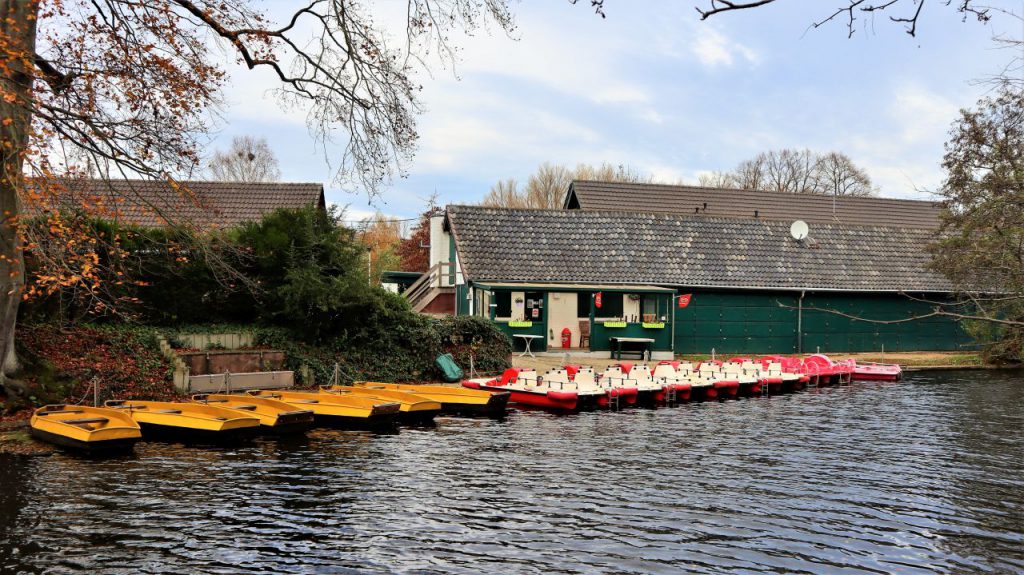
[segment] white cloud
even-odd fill
[[[733,58],[726,41],[725,37],[716,31],[710,28],[706,28],[704,32],[699,35],[696,41],[693,45],[693,52],[702,64],[709,67],[715,67],[719,65],[731,66],[733,63]]]
[[[649,95],[635,86],[625,85],[618,85],[602,91],[600,91],[592,96],[593,101],[600,104],[614,104],[643,103],[649,100]]]
[[[882,111],[884,121],[867,122],[853,135],[838,140],[839,148],[848,153],[858,164],[863,166],[885,196],[918,199],[931,199],[930,193],[939,187],[944,177],[941,166],[944,142],[948,139],[948,129],[957,116],[959,107],[950,99],[917,84],[899,83],[892,91],[888,107]]]
[[[931,141],[937,138],[944,140],[949,126],[956,117],[959,107],[947,98],[916,85],[904,85],[897,88],[894,98],[889,110],[890,115],[900,128],[899,133],[904,143],[915,143]]]
[[[751,64],[757,64],[760,59],[759,55],[752,49],[726,36],[721,32],[709,26],[703,26],[692,28],[696,38],[693,42],[691,50],[701,64],[710,68],[733,66],[737,59],[743,60]]]
[[[418,78],[426,111],[419,123],[420,142],[407,179],[399,180],[374,203],[387,212],[414,214],[422,209],[422,197],[437,189],[445,201],[477,201],[494,181],[506,177],[525,177],[544,161],[574,165],[579,162],[626,164],[654,174],[658,179],[695,181],[700,171],[732,169],[738,161],[770,148],[793,147],[844,151],[867,170],[888,196],[916,196],[915,188],[935,188],[941,181],[942,145],[959,106],[972,104],[979,93],[964,82],[992,71],[1001,55],[978,47],[989,46],[988,28],[971,29],[958,21],[929,25],[936,39],[956,33],[958,43],[936,42],[922,46],[899,35],[865,37],[866,46],[846,40],[840,30],[789,35],[792,14],[767,12],[698,23],[689,3],[624,3],[602,20],[585,6],[560,2],[517,4],[519,42],[496,31],[451,39],[463,58],[455,70],[433,67],[433,74]],[[275,85],[271,77],[232,69],[234,85],[227,93],[228,133],[265,133],[280,153],[290,178],[316,181],[329,172],[306,131],[304,110],[280,110],[267,90]],[[381,18],[402,22],[405,3],[372,3]],[[349,196],[359,214],[373,213],[364,196]],[[329,200],[345,203],[350,198],[329,190]]]

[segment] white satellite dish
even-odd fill
[[[801,220],[797,220],[792,223],[790,229],[791,236],[796,240],[804,240],[808,235],[809,231],[809,227],[807,223]]]

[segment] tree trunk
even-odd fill
[[[0,281],[0,357],[2,364],[0,371],[0,387],[6,382],[6,378],[19,368],[14,346],[17,314],[25,283],[25,273],[21,238],[18,221],[20,210],[19,193],[26,183],[23,168],[31,122],[33,73],[27,66],[34,61],[37,17],[39,4],[38,0],[0,0],[0,36],[7,44],[0,56],[6,66],[0,74],[0,171]]]

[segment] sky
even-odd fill
[[[235,135],[266,137],[281,163],[282,180],[322,182],[329,202],[348,206],[347,218],[358,219],[377,211],[403,218],[415,218],[435,192],[441,204],[479,202],[497,180],[511,177],[523,182],[542,162],[628,165],[664,181],[694,183],[702,172],[728,169],[766,149],[795,148],[844,152],[866,170],[885,197],[924,199],[941,184],[943,144],[960,108],[971,107],[992,88],[977,81],[998,73],[1012,56],[993,42],[993,35],[1022,36],[1021,21],[1003,17],[984,25],[934,1],[923,8],[916,38],[883,15],[862,22],[852,39],[842,21],[809,30],[809,25],[846,0],[783,0],[758,9],[720,14],[702,22],[694,8],[700,0],[605,0],[606,19],[596,15],[585,0],[574,6],[567,0],[528,0],[513,6],[518,28],[512,38],[496,28],[453,40],[461,47],[456,67],[438,67],[417,76],[424,112],[419,118],[419,145],[406,177],[395,180],[372,202],[365,193],[345,193],[333,182],[341,148],[321,146],[308,131],[302,109],[282,109],[271,92],[273,81],[267,74],[234,68],[210,149],[226,148]],[[405,3],[397,0],[368,1],[384,24],[397,23]],[[992,3],[1024,14],[1024,2],[996,0]],[[272,17],[282,6],[270,3]]]

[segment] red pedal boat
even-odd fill
[[[902,369],[900,365],[895,364],[863,363],[855,362],[853,372],[853,379],[858,380],[891,381],[899,381],[902,377]]]
[[[822,385],[839,384],[848,383],[852,381],[855,362],[851,359],[836,362],[832,360],[827,356],[823,354],[815,354],[806,358],[802,364],[802,372],[812,376],[817,376],[817,384]]]
[[[596,406],[601,396],[606,394],[602,391],[580,390],[574,382],[569,382],[567,373],[562,381],[553,380],[549,381],[537,377],[536,371],[512,368],[506,370],[499,379],[490,378],[471,379],[461,382],[465,388],[511,393],[509,402],[524,405],[559,411],[574,411]],[[556,370],[561,376],[565,370]]]

